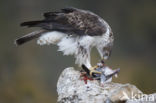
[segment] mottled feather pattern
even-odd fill
[[[81,14],[79,11],[75,11],[71,13],[64,15],[68,18],[68,22],[76,28],[80,30],[84,31],[84,34],[89,35],[100,35],[106,32],[106,27],[102,24],[101,23],[98,18],[97,15],[92,14],[87,12],[81,11]]]
[[[45,21],[48,21],[47,25],[53,25],[54,23],[57,24],[61,25],[61,28],[63,25],[65,29],[60,29],[60,26],[58,29],[55,25],[54,27],[56,27],[52,29],[55,29],[66,32],[69,33],[67,32],[72,32],[73,34],[82,35],[92,35],[90,36],[100,35],[106,32],[106,28],[104,24],[99,20],[99,18],[101,19],[100,17],[93,13],[89,11],[86,11],[74,8],[68,8],[66,9],[62,9],[62,11],[52,12],[48,12],[44,14],[45,18],[44,22]],[[49,29],[51,29],[50,27]]]

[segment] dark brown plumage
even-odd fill
[[[45,30],[39,30],[32,32],[26,35],[19,38],[15,40],[15,44],[17,45],[21,45],[28,41],[32,40],[39,37],[44,33],[48,31]]]
[[[71,33],[79,35],[87,35],[94,36],[101,35],[106,32],[106,28],[104,24],[103,23],[99,21],[99,16],[98,16],[94,14],[89,11],[86,11],[75,8],[63,8],[65,9],[61,9],[61,11],[55,12],[50,12],[44,13],[45,20],[35,21],[31,21],[22,23],[21,26],[36,27],[40,27],[47,30],[55,30],[62,31],[67,33]]]

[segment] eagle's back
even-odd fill
[[[65,32],[69,34],[86,35],[95,36],[99,36],[103,34],[107,31],[107,27],[105,26],[109,25],[100,17],[93,13],[92,12],[79,9],[75,8],[64,8],[59,11],[55,12],[50,12],[44,13],[44,15],[45,19],[40,21],[35,21],[25,22],[20,25],[25,26],[33,27],[35,26],[40,27],[47,30],[55,30]]]
[[[106,28],[104,24],[98,19],[102,19],[100,17],[93,13],[89,11],[86,11],[78,9],[74,11],[67,14],[65,14],[65,16],[67,19],[68,20],[67,23],[69,23],[75,28],[79,30],[80,30],[84,31],[84,35],[85,34],[92,36],[97,35],[101,35],[106,32]]]

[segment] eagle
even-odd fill
[[[112,30],[111,29],[107,22],[101,18],[101,17],[90,11],[71,7],[67,7],[57,11],[51,12],[47,12],[43,14],[44,18],[43,20],[29,21],[21,23],[21,26],[32,27],[37,27],[41,28],[21,37],[15,40],[15,44],[17,45],[21,45],[29,41],[37,38],[37,44],[41,45],[45,45],[54,44],[58,46],[58,51],[62,51],[64,55],[74,55],[75,59],[75,63],[79,65],[80,66],[84,65],[88,68],[94,72],[96,72],[93,68],[91,64],[90,57],[91,50],[94,46],[98,51],[102,61],[104,62],[106,60],[110,57],[114,39]]]

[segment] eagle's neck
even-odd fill
[[[102,34],[102,38],[104,42],[109,42],[110,41],[112,37],[110,36],[113,36],[112,33],[111,29],[107,23],[106,28],[107,26],[107,31],[106,32]]]
[[[103,29],[107,29],[105,30],[107,31],[102,34],[102,38],[103,38],[107,41],[110,37],[112,31],[110,27],[107,22],[100,17],[99,16],[99,21],[102,22],[105,28]]]

